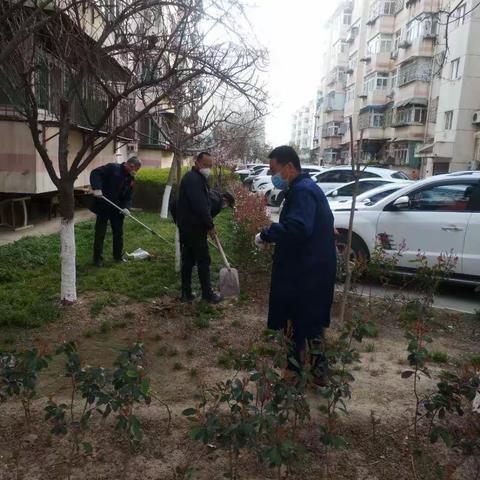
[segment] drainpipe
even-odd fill
[[[429,118],[429,113],[434,80],[433,73],[434,75],[433,66],[433,62],[435,61],[437,50],[438,42],[435,40],[433,52],[432,67],[432,76],[430,81],[428,97],[427,102],[427,116],[425,128],[423,144],[425,145],[428,134]],[[425,173],[425,166],[423,158],[421,160],[421,176],[424,177]],[[433,137],[433,143],[435,143],[435,131]],[[448,25],[445,27],[448,28]],[[432,154],[433,156],[433,149]],[[438,115],[438,110],[437,113]]]

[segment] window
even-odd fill
[[[366,94],[370,93],[375,90],[384,90],[388,88],[388,74],[374,72],[376,73],[371,74],[364,79],[364,93]]]
[[[370,171],[368,171],[362,170],[360,174],[360,178],[377,178],[381,176],[377,174]],[[366,153],[368,152],[363,152]]]
[[[426,121],[427,109],[424,107],[412,107],[406,108],[397,109],[396,115],[396,119],[395,124],[398,126],[414,124],[424,124]]]
[[[368,200],[369,200],[368,204],[370,205],[374,205],[375,204],[384,198],[385,198],[391,194],[395,191],[399,189],[399,187],[397,186],[392,186],[392,188],[387,190],[385,190],[376,194],[369,196]]]
[[[399,147],[393,150],[393,157],[396,165],[406,165],[408,162],[408,148],[406,147]]]
[[[347,88],[346,91],[346,102],[349,102],[354,100],[355,96],[355,85],[352,86]]]
[[[453,111],[446,111],[444,115],[444,129],[446,130],[450,130],[452,129],[453,119]]]
[[[435,18],[430,14],[422,14],[417,17],[407,24],[406,31],[406,42],[413,43],[417,39],[421,37],[430,36],[435,35],[437,28],[437,22]]]
[[[468,183],[459,183],[457,184],[449,184],[437,185],[414,192],[410,195],[410,210],[435,211],[462,212],[471,210],[476,186]]]
[[[393,42],[393,51],[396,52],[398,51],[402,36],[402,29],[399,29],[399,30],[395,32]]]
[[[460,60],[459,58],[452,61],[451,62],[451,79],[454,80],[459,79],[459,74]]]
[[[378,34],[369,41],[367,45],[367,52],[371,55],[375,55],[381,53],[390,52],[392,48],[393,36],[389,34]]]
[[[358,53],[355,53],[349,57],[348,68],[349,69],[354,71],[356,69],[358,61]]]
[[[343,24],[346,25],[350,25],[352,20],[352,12],[345,11],[343,14]]]
[[[466,4],[464,3],[455,10],[451,16],[450,21],[450,26],[452,30],[465,23],[466,11]]]
[[[397,86],[397,69],[396,69],[391,72],[391,74],[390,85],[392,89],[396,88]]]
[[[392,178],[399,179],[410,180],[410,179],[406,173],[404,172],[397,172],[393,174],[392,173]]]
[[[393,15],[395,12],[395,0],[387,0],[384,2],[383,9],[383,13],[386,15]]]
[[[420,27],[418,19],[414,19],[409,23],[407,24],[406,33],[406,40],[410,43],[412,43],[419,35],[420,31]]]
[[[353,175],[351,171],[347,170],[335,170],[327,172],[321,174],[316,177],[318,183],[347,183],[353,180]],[[334,154],[336,159],[336,152],[328,152],[327,154],[333,159],[332,157]]]
[[[372,122],[371,126],[374,128],[383,128],[384,122],[384,115],[380,113],[374,113],[372,117]]]

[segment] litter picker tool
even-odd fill
[[[147,225],[142,222],[137,218],[130,213],[131,214],[127,216],[142,226],[146,229],[151,233],[170,245],[171,245],[171,242],[169,241],[157,232]],[[119,211],[123,213],[123,209],[110,200],[104,196],[99,197],[104,200]],[[219,246],[218,248],[219,243],[214,243],[209,240],[209,243],[213,246],[218,250],[219,250]],[[225,253],[222,254],[224,255],[226,259]]]
[[[239,280],[238,271],[231,267],[225,254],[223,248],[217,235],[215,235],[215,241],[224,263],[225,267],[221,268],[219,276],[219,289],[221,294],[225,297],[232,297],[239,296],[240,292]]]
[[[142,222],[130,213],[131,214],[127,216],[142,226],[146,229],[151,233],[170,245],[171,245],[171,242],[169,241],[153,229]],[[123,209],[110,200],[104,196],[101,197],[101,198],[118,210],[123,213]]]

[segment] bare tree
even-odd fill
[[[65,0],[31,7],[29,3],[9,13],[10,2],[3,0],[0,15],[5,20],[0,30],[0,60],[0,94],[9,101],[5,112],[28,125],[34,145],[59,193],[61,224],[62,281],[61,300],[73,303],[76,299],[74,216],[74,184],[80,173],[84,171],[101,151],[121,138],[133,139],[136,122],[147,114],[158,115],[171,110],[171,100],[177,94],[211,79],[221,80],[250,103],[255,104],[265,96],[256,74],[264,59],[264,52],[250,45],[235,32],[242,31],[234,25],[243,17],[243,6],[236,0],[118,0],[102,4],[88,0]],[[72,132],[81,132],[80,147],[72,149],[71,138]]]
[[[179,182],[182,163],[185,156],[195,154],[202,150],[215,151],[216,166],[220,167],[224,163],[218,155],[218,143],[226,141],[224,137],[220,139],[218,134],[228,129],[230,134],[227,142],[234,144],[240,133],[244,137],[245,129],[251,133],[256,122],[266,114],[266,98],[257,98],[256,102],[249,102],[249,116],[242,111],[242,97],[221,79],[212,78],[187,90],[183,89],[181,97],[173,100],[175,112],[169,121],[163,123],[161,130],[168,144],[175,154],[162,202],[161,217],[167,218],[169,200],[173,184]],[[243,138],[244,145],[248,146],[248,141]]]

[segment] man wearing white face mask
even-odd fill
[[[177,223],[180,235],[181,253],[181,297],[182,301],[191,302],[195,297],[192,292],[191,285],[193,267],[196,263],[202,291],[202,298],[210,303],[219,303],[223,298],[212,290],[210,278],[210,257],[207,239],[209,234],[213,239],[216,234],[211,212],[211,207],[208,180],[213,163],[211,155],[207,152],[202,152],[197,155],[195,163],[190,172],[184,175],[180,184],[177,206]]]

